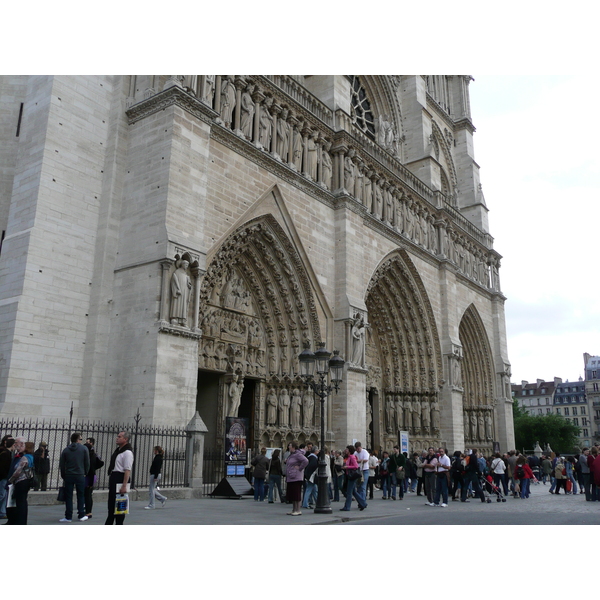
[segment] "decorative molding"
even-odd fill
[[[180,87],[173,86],[146,99],[134,105],[126,111],[128,122],[131,125],[155,113],[174,105],[178,106],[190,114],[211,126],[218,114],[203,102]]]

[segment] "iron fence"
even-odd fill
[[[132,487],[142,488],[148,484],[149,472],[154,455],[153,450],[155,446],[160,446],[165,450],[160,484],[163,488],[188,486],[186,453],[188,434],[185,429],[173,427],[144,426],[134,423],[116,423],[49,420],[48,421],[12,419],[0,420],[0,437],[10,433],[13,437],[24,436],[27,441],[33,442],[37,451],[42,440],[48,444],[48,457],[50,461],[50,472],[48,476],[48,490],[57,489],[62,483],[59,470],[59,461],[62,450],[69,445],[71,433],[80,432],[84,441],[88,438],[95,438],[95,449],[98,455],[106,464],[97,472],[98,480],[97,489],[108,489],[108,469],[111,456],[116,447],[116,436],[121,431],[128,431],[131,436],[130,440],[135,456],[132,472]]]

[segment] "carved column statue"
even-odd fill
[[[276,392],[274,388],[270,388],[266,398],[267,410],[267,425],[271,426],[276,425],[277,421],[278,401]]]
[[[303,409],[303,423],[305,428],[312,428],[314,420],[314,396],[312,390],[306,390],[303,397],[302,401]]]
[[[171,325],[175,325],[187,327],[187,322],[189,306],[190,294],[192,287],[192,283],[187,271],[189,266],[189,261],[184,259],[179,259],[176,263],[177,268],[171,277],[171,303],[169,315]]]
[[[238,381],[239,377],[235,373],[228,387],[227,402],[228,400],[226,416],[233,417],[237,417],[241,402],[241,398],[244,385],[243,380]]]
[[[290,405],[290,398],[288,390],[284,387],[280,392],[279,401],[279,427],[289,427]]]

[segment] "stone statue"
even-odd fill
[[[215,85],[215,75],[206,75],[204,82],[204,92],[203,101],[211,107],[213,106],[213,101]]]
[[[429,434],[430,420],[430,407],[428,401],[421,401],[421,409],[422,425],[425,434]]]
[[[484,418],[481,412],[478,416],[478,426],[479,440],[484,441],[485,439],[485,429]]]
[[[486,440],[490,442],[493,438],[492,425],[492,420],[490,412],[486,412],[485,419],[485,432]]]
[[[404,427],[407,431],[410,428],[412,420],[412,405],[409,399],[404,402]]]
[[[259,127],[259,140],[264,149],[268,151],[272,134],[273,118],[265,105],[263,105],[260,112]]]
[[[314,398],[312,390],[306,390],[304,394],[302,402],[303,406],[304,427],[309,428],[313,426],[314,412]]]
[[[364,366],[365,333],[365,326],[364,319],[357,313],[355,316],[354,322],[352,328],[352,357],[351,362],[355,365],[362,367]]]
[[[277,120],[277,147],[276,152],[283,160],[287,159],[288,146],[289,140],[289,125],[285,119],[284,113],[282,117]]]
[[[332,161],[329,152],[328,152],[331,146],[330,142],[323,148],[322,155],[322,181],[327,189],[331,189],[332,181]]]
[[[224,123],[225,127],[231,127],[233,111],[236,103],[236,92],[235,87],[231,80],[223,78],[222,82],[221,99],[221,117]]]
[[[192,285],[191,280],[187,272],[189,264],[188,260],[179,259],[176,264],[177,268],[171,278],[171,298],[170,319],[171,325],[187,326],[188,307]]]
[[[440,431],[440,416],[439,403],[440,402],[436,401],[432,403],[431,412],[432,422],[432,426],[435,431]]]
[[[242,93],[241,100],[241,122],[240,127],[243,134],[246,138],[251,139],[252,137],[252,132],[253,120],[255,109],[255,105],[249,92],[246,90]]]
[[[470,416],[470,439],[472,440],[476,440],[477,438],[477,417],[475,413],[473,412]]]
[[[318,148],[316,142],[317,134],[313,134],[308,137],[307,142],[307,150],[306,171],[309,177],[313,180],[317,180],[317,154]]]
[[[234,375],[232,381],[229,385],[229,393],[228,391],[229,400],[227,414],[226,416],[233,417],[237,417],[239,408],[241,402],[241,398],[244,385],[243,382],[238,382],[238,375]]]
[[[421,403],[416,399],[413,403],[412,421],[414,433],[420,431],[421,427]]]
[[[290,412],[290,425],[292,429],[300,429],[300,413],[301,399],[300,390],[296,387],[292,392],[291,402],[290,403],[291,407]]]
[[[383,197],[380,185],[375,185],[374,190],[374,198],[372,214],[377,218],[381,218],[382,214],[383,206]]]
[[[268,394],[266,399],[267,407],[267,425],[275,425],[277,421],[277,415],[278,401],[276,392],[274,388],[271,388]]]
[[[347,155],[344,160],[344,188],[350,193],[354,193],[354,165],[351,158]]]
[[[394,428],[394,403],[393,398],[390,394],[387,399],[386,404],[386,428],[389,433],[393,432]]]
[[[396,396],[394,401],[395,409],[396,426],[396,430],[401,430],[403,426],[403,410],[402,403],[399,396]]]
[[[289,425],[290,401],[290,397],[287,388],[283,388],[280,393],[279,402],[279,425],[282,427],[288,427]]]
[[[462,377],[460,359],[455,357],[452,362],[453,372],[453,385],[456,387],[462,387]]]
[[[297,129],[294,129],[292,134],[293,136],[293,154],[292,161],[295,166],[297,171],[301,171],[302,164],[303,148],[303,142],[301,134]]]
[[[464,437],[466,441],[467,440],[470,439],[469,426],[469,418],[468,414],[465,410],[463,413]]]

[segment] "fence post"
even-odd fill
[[[208,429],[197,411],[194,416],[185,429],[188,433],[186,453],[187,477],[188,485],[193,489],[192,496],[198,498],[202,496],[203,472],[204,436]]]

